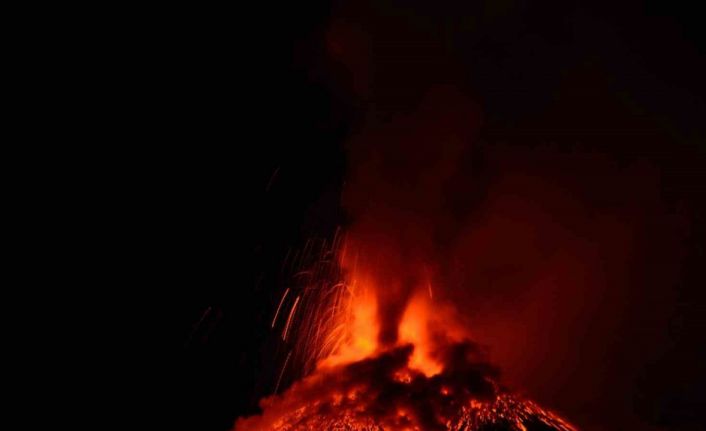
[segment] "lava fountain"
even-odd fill
[[[489,363],[484,349],[472,341],[472,336],[459,321],[453,307],[435,298],[431,278],[412,277],[404,279],[410,291],[393,333],[382,327],[379,298],[390,301],[389,291],[379,284],[383,280],[392,283],[386,275],[385,262],[378,262],[381,268],[377,272],[369,259],[365,265],[359,254],[344,246],[338,256],[346,281],[330,284],[338,289],[333,307],[304,315],[298,328],[292,328],[292,321],[303,307],[301,300],[290,301],[289,310],[281,310],[290,292],[285,291],[274,318],[282,320],[283,340],[295,333],[310,333],[312,327],[327,334],[318,338],[327,346],[335,345],[326,356],[321,356],[322,346],[314,346],[307,337],[309,355],[320,357],[311,373],[280,394],[276,394],[261,401],[262,415],[237,420],[234,431],[350,430],[355,431],[411,430],[430,431],[455,430],[460,431],[483,430],[571,430],[575,429],[560,417],[509,391],[499,383],[497,369]],[[319,303],[332,295],[330,289],[320,289]],[[309,301],[318,303],[312,296]]]

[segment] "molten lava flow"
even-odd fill
[[[371,269],[343,262],[344,267],[349,269],[347,284],[342,284],[348,292],[345,306],[337,308],[336,324],[326,326],[338,340],[334,344],[338,347],[327,357],[320,360],[312,374],[293,384],[286,392],[261,400],[262,415],[237,420],[235,431],[356,430],[464,431],[479,430],[573,430],[572,426],[553,414],[528,401],[509,393],[497,383],[498,371],[487,362],[483,350],[470,340],[468,333],[456,321],[452,308],[432,299],[429,282],[421,282],[406,303],[391,344],[380,336],[379,292],[384,289]],[[299,302],[295,299],[289,313],[293,315]],[[290,330],[291,321],[288,317],[284,332]],[[277,313],[282,313],[280,303]]]

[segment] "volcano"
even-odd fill
[[[446,431],[505,430],[509,431],[572,430],[576,429],[561,417],[514,393],[500,383],[499,370],[490,362],[485,348],[473,341],[473,334],[464,326],[454,305],[434,297],[432,283],[419,278],[409,284],[412,291],[399,318],[395,320],[392,335],[383,326],[387,324],[380,304],[381,278],[366,274],[364,265],[346,263],[350,258],[340,254],[340,266],[351,268],[343,282],[325,265],[317,265],[318,270],[299,272],[309,274],[309,282],[295,293],[290,289],[285,290],[272,323],[273,328],[282,328],[281,339],[290,343],[292,349],[284,362],[280,378],[289,364],[290,368],[307,364],[312,357],[317,358],[315,367],[283,392],[261,400],[262,414],[237,420],[234,431],[297,431],[301,430],[396,431]],[[293,354],[306,360],[289,363]],[[330,249],[325,255],[337,252]]]
[[[409,345],[399,347],[373,358],[326,370],[297,383],[282,395],[263,400],[264,415],[237,421],[235,431],[265,430],[288,431],[318,430],[363,431],[405,430],[436,431],[450,430],[459,431],[493,430],[511,431],[576,430],[564,420],[530,401],[513,395],[497,385],[492,379],[495,370],[487,364],[472,360],[476,348],[470,342],[448,346],[448,364],[440,374],[429,377],[408,367],[413,347]]]
[[[301,266],[311,247],[293,257],[293,282],[284,288],[270,327],[281,335],[283,358],[274,394],[260,401],[261,415],[236,420],[235,431],[354,430],[398,431],[545,430],[573,430],[567,422],[504,386],[484,347],[478,343],[481,328],[473,324],[472,314],[478,311],[479,303],[455,301],[459,293],[485,288],[487,283],[463,280],[464,269],[483,266],[483,256],[498,248],[512,256],[515,237],[474,248],[475,258],[469,258],[462,243],[482,222],[471,198],[476,195],[475,166],[466,164],[483,121],[479,106],[454,86],[441,83],[423,90],[413,107],[389,116],[376,112],[347,143],[348,167],[345,186],[341,192],[341,205],[349,218],[342,241],[335,239],[331,248],[320,251],[321,260]],[[523,223],[509,222],[504,233],[523,228],[515,238],[527,231]],[[492,216],[505,221],[503,210]]]

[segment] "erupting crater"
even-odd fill
[[[234,431],[302,431],[306,430],[357,431],[449,431],[503,430],[510,431],[575,430],[573,426],[558,416],[519,396],[515,395],[499,384],[498,370],[487,361],[484,350],[473,341],[462,325],[458,324],[452,307],[434,299],[430,282],[419,283],[409,295],[397,324],[396,336],[381,336],[382,311],[374,278],[359,278],[348,285],[336,284],[351,295],[336,297],[338,323],[332,323],[328,312],[328,325],[316,324],[317,331],[325,330],[339,338],[336,348],[326,357],[319,360],[313,372],[281,393],[261,400],[262,415],[238,419]],[[291,331],[291,310],[283,331]],[[294,310],[300,302],[296,299],[292,306]]]

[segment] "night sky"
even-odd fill
[[[533,398],[587,430],[653,429],[696,430],[702,427],[706,384],[704,268],[706,172],[705,41],[696,7],[665,2],[525,2],[512,0],[449,2],[389,1],[330,2],[323,1],[195,10],[170,7],[149,14],[139,36],[133,36],[112,65],[111,96],[119,101],[105,130],[112,142],[103,160],[116,174],[95,192],[108,200],[97,243],[110,243],[110,292],[139,310],[138,347],[120,354],[147,372],[150,391],[135,398],[160,404],[161,422],[177,429],[228,430],[237,417],[256,412],[258,399],[272,392],[279,365],[276,337],[268,329],[282,286],[281,264],[288,251],[302,247],[309,238],[330,238],[337,228],[355,223],[356,198],[341,193],[366,171],[357,168],[372,126],[417,116],[431,88],[451,88],[470,102],[478,123],[467,138],[474,143],[458,153],[463,169],[453,177],[457,189],[445,189],[443,213],[454,219],[436,240],[448,254],[480,265],[450,269],[447,277],[458,284],[479,286],[474,292],[450,288],[448,296],[461,304],[478,304],[476,320],[504,376]],[[588,280],[560,291],[529,291],[521,287],[548,274],[559,280]],[[427,144],[380,144],[384,157],[416,153]],[[510,315],[530,331],[520,353],[516,326],[505,324]],[[507,221],[507,214],[523,215],[533,235]],[[381,189],[379,199],[390,197],[403,173]],[[560,247],[572,258],[544,259]],[[537,309],[528,296],[548,305]]]

